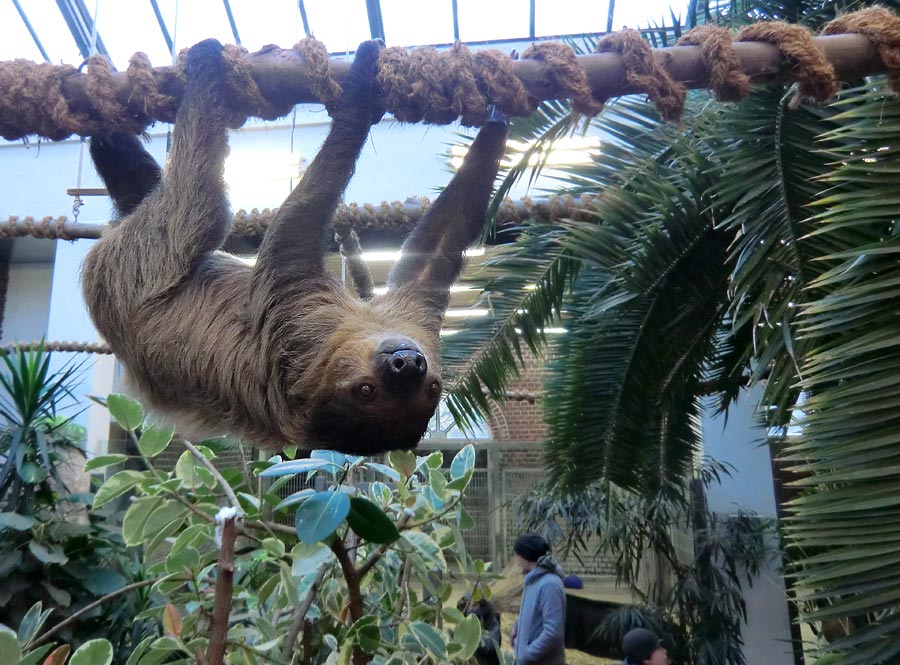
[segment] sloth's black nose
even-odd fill
[[[425,356],[421,353],[417,351],[409,349],[402,349],[394,352],[389,356],[387,364],[387,370],[388,380],[396,384],[408,384],[413,383],[421,379],[427,373],[427,362]]]

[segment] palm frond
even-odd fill
[[[799,327],[809,351],[804,362],[802,388],[808,398],[802,403],[801,431],[786,451],[805,493],[792,502],[788,531],[796,547],[806,555],[798,569],[798,588],[808,608],[807,620],[842,619],[859,628],[826,649],[841,654],[841,664],[893,663],[900,652],[900,621],[896,620],[900,597],[900,579],[896,574],[897,545],[900,541],[900,422],[895,396],[900,383],[900,320],[896,315],[897,287],[900,282],[900,240],[896,235],[896,210],[880,204],[893,196],[900,185],[897,151],[900,132],[900,103],[879,88],[856,91],[837,106],[842,111],[832,119],[837,126],[824,139],[836,168],[820,180],[829,191],[816,204],[821,211],[812,220],[815,235],[841,249],[823,258],[828,268],[809,284],[819,296],[805,305]],[[858,241],[855,247],[845,248],[850,239]]]

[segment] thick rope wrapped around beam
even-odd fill
[[[341,237],[351,231],[357,234],[370,231],[390,232],[402,235],[409,232],[432,203],[427,197],[409,198],[405,203],[397,201],[378,204],[340,204],[332,221],[336,234]],[[550,222],[566,219],[588,220],[598,208],[601,196],[585,194],[577,197],[567,195],[533,199],[526,197],[518,200],[506,199],[499,208],[495,221],[499,228],[515,226],[527,220]],[[65,217],[45,217],[40,220],[30,217],[11,216],[5,221],[0,221],[0,239],[22,237],[69,240],[86,239],[98,239],[110,224],[89,224],[70,221]],[[254,210],[249,212],[241,210],[235,214],[230,235],[242,237],[261,237],[268,229],[277,209]]]
[[[883,8],[873,8],[838,17],[816,38],[807,28],[773,21],[745,27],[733,42],[717,31],[695,32],[679,46],[651,50],[632,30],[608,35],[601,40],[599,53],[576,57],[569,47],[556,43],[539,43],[526,50],[525,57],[514,61],[497,50],[471,51],[461,43],[442,51],[429,47],[410,50],[394,47],[383,50],[379,64],[379,82],[386,109],[401,121],[447,124],[459,118],[464,125],[480,125],[488,103],[498,103],[508,116],[530,115],[541,99],[572,99],[575,110],[590,115],[598,112],[606,99],[626,94],[647,93],[658,105],[663,118],[677,120],[683,89],[718,86],[720,98],[739,99],[749,88],[738,83],[723,97],[719,62],[726,62],[732,84],[738,80],[736,63],[748,82],[799,80],[799,95],[821,101],[834,92],[838,82],[887,71],[893,86],[900,84],[900,19]],[[0,63],[0,137],[13,140],[33,134],[58,140],[74,134],[91,135],[104,130],[140,131],[157,120],[172,122],[184,88],[182,65],[153,69],[144,54],[134,55],[125,73],[115,73],[101,55],[88,60],[85,74],[70,66],[15,60]],[[325,46],[309,37],[288,51],[271,46],[251,55],[238,46],[226,46],[226,56],[231,66],[229,89],[237,126],[249,115],[270,120],[284,115],[297,103],[323,102],[329,108],[351,63],[325,58]]]

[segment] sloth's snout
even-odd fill
[[[390,354],[387,360],[385,371],[387,382],[398,388],[414,386],[422,380],[427,371],[427,362],[425,356],[417,350],[409,349],[400,349]]]
[[[383,340],[376,350],[376,364],[381,375],[384,387],[388,392],[401,396],[407,395],[421,388],[428,369],[427,359],[416,344],[411,339],[404,337],[397,337]]]

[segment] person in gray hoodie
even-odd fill
[[[563,582],[563,571],[551,555],[549,543],[539,535],[527,532],[519,537],[514,546],[515,555],[525,577],[523,593],[519,616],[510,634],[517,665],[565,665],[565,642],[564,635],[566,599]]]

